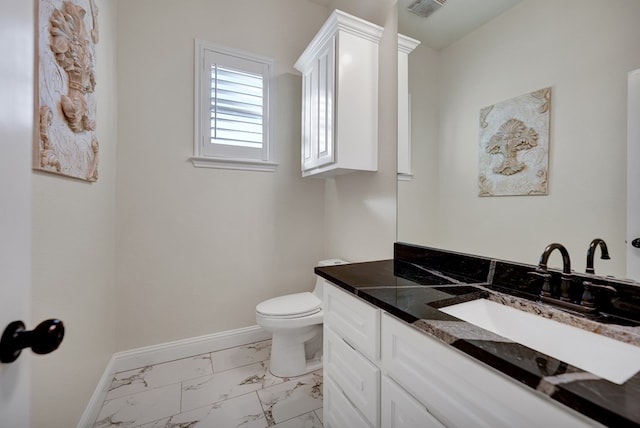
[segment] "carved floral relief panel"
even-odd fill
[[[483,108],[480,112],[479,143],[479,196],[530,195],[548,195],[549,120],[551,100],[551,88],[545,88]]]
[[[96,71],[95,46],[98,42],[97,8],[93,0],[38,0],[38,57],[36,61],[38,68],[37,100],[38,108],[36,112],[38,129],[34,151],[34,168],[92,182],[97,180],[99,144],[96,135]]]

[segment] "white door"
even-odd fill
[[[627,185],[627,277],[640,282],[640,68],[629,73],[628,94],[628,126]]]
[[[34,2],[22,0],[0,0],[0,51],[2,55],[0,62],[0,334],[13,320],[22,320],[29,327],[30,275],[31,183],[31,147],[33,127],[33,103],[34,79],[33,75],[34,41]],[[30,386],[27,351],[18,360],[10,364],[0,364],[0,424],[4,427],[20,428],[29,426],[29,406]]]

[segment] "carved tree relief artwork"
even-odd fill
[[[531,195],[548,195],[548,180],[549,120],[551,97],[551,88],[545,88],[506,101],[483,108],[480,112],[479,153],[479,196]]]
[[[493,168],[493,172],[504,175],[511,175],[516,174],[525,168],[525,164],[517,160],[517,153],[520,151],[530,149],[537,146],[538,135],[536,131],[532,128],[527,127],[521,120],[512,118],[502,124],[498,132],[492,136],[486,148],[487,153],[492,154],[501,154],[503,159],[501,163]]]
[[[97,180],[98,174],[99,144],[96,135],[96,99],[95,95],[96,81],[95,45],[98,41],[97,10],[94,0],[38,0],[38,90],[38,125],[37,144],[34,151],[34,168],[92,182]]]

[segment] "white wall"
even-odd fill
[[[376,172],[356,172],[338,176],[334,179],[326,180],[325,215],[327,237],[326,242],[327,253],[333,257],[339,257],[351,261],[368,261],[393,257],[393,244],[396,234],[397,111],[397,12],[390,4],[386,8],[379,6],[378,14],[384,18],[369,17],[373,22],[384,27],[379,52],[379,106],[378,149],[378,168]],[[356,14],[356,10],[346,9],[346,12]]]
[[[301,79],[292,66],[329,14],[328,8],[300,0],[246,0],[229,2],[218,0],[127,0],[118,2],[118,39],[119,112],[117,178],[117,303],[117,350],[122,350],[233,329],[255,324],[255,305],[268,297],[313,289],[313,266],[324,257],[324,182],[300,177],[300,121]],[[194,168],[188,160],[193,148],[193,63],[194,37],[276,59],[276,140],[279,165],[276,173]]]
[[[409,81],[411,97],[411,142],[413,179],[406,181],[398,181],[397,192],[398,207],[397,234],[399,241],[418,243],[433,242],[438,227],[437,208],[434,202],[437,197],[438,185],[438,121],[439,117],[438,102],[438,78],[439,52],[422,42],[409,55]]]
[[[544,248],[549,242],[561,242],[570,250],[574,269],[584,271],[586,249],[592,238],[601,236],[609,245],[612,261],[596,261],[596,272],[623,276],[625,271],[626,91],[628,71],[640,66],[638,53],[640,2],[633,0],[604,1],[600,0],[526,0],[488,24],[440,52],[439,80],[438,196],[429,203],[436,205],[438,227],[433,236],[401,239],[462,251],[535,264]],[[482,107],[547,86],[552,86],[549,189],[549,196],[478,198],[478,157],[477,148],[479,111]]]
[[[110,357],[115,350],[115,201],[116,115],[115,31],[116,5],[113,1],[98,0],[100,40],[96,46],[97,60],[97,136],[100,143],[99,180],[94,184],[43,173],[34,173],[32,183],[32,263],[32,319],[35,323],[54,316],[65,322],[66,332],[64,340],[57,351],[46,356],[32,356],[32,427],[67,428],[76,425]]]
[[[296,0],[234,0],[129,0],[117,2],[98,0],[101,35],[97,47],[98,135],[101,145],[98,183],[91,184],[42,173],[33,173],[33,320],[59,316],[68,330],[61,348],[50,356],[33,358],[33,427],[68,427],[76,424],[112,352],[253,325],[255,304],[272,296],[313,288],[312,267],[323,257],[377,258],[390,255],[395,234],[395,129],[393,122],[381,124],[380,173],[345,179],[337,188],[339,198],[325,197],[325,180],[300,178],[300,121],[301,77],[291,67],[331,12],[325,5]],[[194,168],[188,160],[192,153],[193,131],[193,37],[276,58],[276,135],[278,171],[269,173]],[[395,60],[380,67],[382,114],[395,113]],[[385,30],[383,62],[395,57],[395,35]],[[327,232],[336,223],[340,232],[354,228],[353,241]],[[384,23],[395,31],[395,17]]]

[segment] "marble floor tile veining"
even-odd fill
[[[322,371],[317,371],[304,376],[293,378],[285,382],[266,388],[257,391],[269,423],[272,425],[288,420],[299,415],[301,411],[307,412],[322,408]]]
[[[95,428],[114,427],[136,427],[149,422],[169,416],[180,412],[180,397],[181,393],[179,384],[171,384],[128,396],[120,397],[105,401],[94,426]]]
[[[229,427],[256,428],[321,428],[323,419],[322,406],[322,370],[293,378],[277,378],[268,371],[271,344],[269,340],[246,345],[118,373],[114,377],[109,391],[93,427],[166,428],[208,427],[225,428]]]
[[[197,378],[182,382],[182,407],[183,411],[200,407],[207,404],[214,403],[256,391],[283,382],[285,379],[275,377],[268,371],[268,362],[264,361],[224,371],[208,376]]]
[[[267,340],[238,347],[231,348],[211,353],[212,362],[216,372],[219,372],[247,365],[268,360],[270,356],[271,345],[271,341]]]
[[[251,393],[192,410],[149,424],[143,426],[143,428],[206,427],[232,427],[255,428],[263,428],[268,426],[265,415],[256,394]]]
[[[199,356],[148,366],[133,370],[117,373],[112,383],[106,398],[108,400],[118,397],[129,395],[151,389],[161,386],[179,382],[185,379],[196,378],[213,374],[211,354],[205,354]]]

